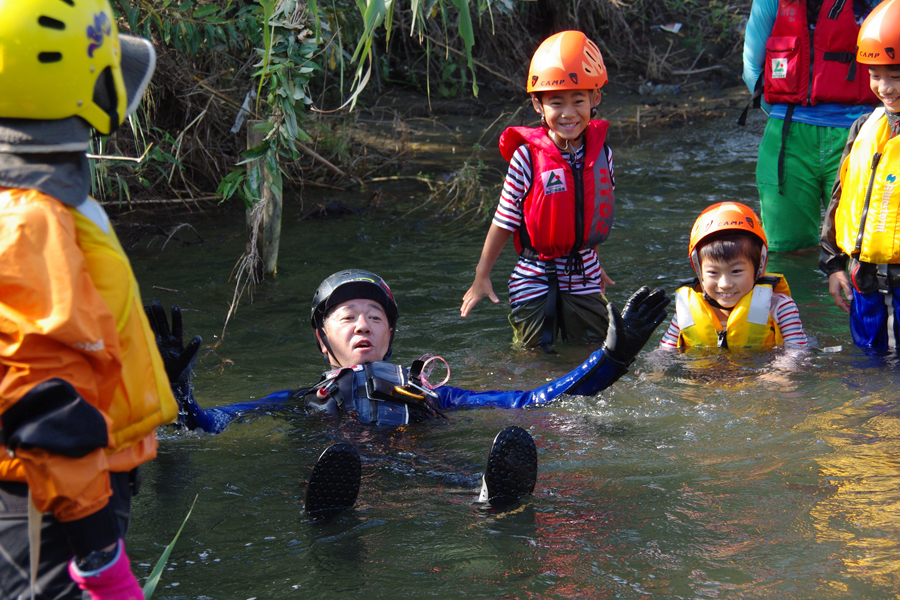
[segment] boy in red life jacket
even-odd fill
[[[819,267],[829,277],[829,292],[838,306],[850,315],[850,327],[854,342],[859,347],[880,350],[894,350],[898,347],[900,307],[900,185],[900,80],[900,0],[885,0],[874,9],[863,23],[858,37],[856,59],[868,76],[870,87],[882,106],[856,120],[851,127],[822,229]]]
[[[698,277],[678,290],[676,296],[676,313],[660,344],[661,349],[700,347],[741,348],[765,348],[780,345],[803,348],[809,345],[801,324],[798,310],[783,276],[765,272],[768,251],[766,237],[758,218],[750,208],[740,203],[724,202],[707,207],[695,221],[690,238],[689,259]]]
[[[460,314],[464,318],[485,295],[498,304],[489,273],[511,235],[520,258],[509,280],[510,322],[514,331],[514,342],[550,352],[559,331],[564,340],[604,341],[609,321],[605,288],[614,284],[599,265],[596,246],[608,237],[613,223],[615,184],[611,151],[605,140],[609,122],[592,118],[600,101],[600,88],[609,80],[599,48],[580,31],[565,31],[547,38],[535,53],[530,66],[527,86],[535,110],[541,115],[542,128],[510,127],[500,136],[500,151],[510,164],[500,201],[486,238],[473,283],[464,296]]]

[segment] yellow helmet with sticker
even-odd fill
[[[120,42],[112,10],[107,0],[0,0],[0,118],[50,120],[79,116],[103,134],[111,133],[124,120],[129,104],[122,73]]]

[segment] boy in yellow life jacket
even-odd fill
[[[747,206],[733,202],[722,202],[706,208],[694,223],[690,239],[689,258],[698,278],[677,290],[675,315],[659,346],[665,349],[687,348],[692,346],[730,348],[766,348],[778,345],[806,347],[808,342],[799,317],[799,312],[782,275],[765,272],[768,251],[766,238],[757,215]]]
[[[868,72],[870,87],[882,104],[870,114],[861,117],[852,124],[823,226],[819,267],[829,278],[829,292],[838,306],[850,315],[850,328],[854,343],[859,347],[880,350],[896,350],[900,333],[900,198],[900,101],[900,0],[886,0],[877,6],[863,23],[858,38],[856,59]]]
[[[131,570],[124,543],[132,496],[138,489],[137,467],[157,456],[156,426],[176,420],[177,408],[166,373],[169,364],[187,368],[200,344],[196,342],[177,360],[163,363],[129,262],[101,205],[90,197],[90,172],[87,155],[92,128],[109,135],[136,109],[154,71],[156,53],[148,40],[117,34],[115,16],[107,0],[32,0],[21,2],[0,0],[0,323],[0,547],[0,598],[83,599],[83,589],[92,600],[140,600],[144,596]],[[39,557],[33,568],[29,556]]]

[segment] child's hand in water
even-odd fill
[[[601,267],[601,272],[600,277],[601,281],[600,283],[601,289],[601,293],[605,295],[606,294],[607,286],[613,286],[616,284],[608,275],[606,270]]]
[[[460,312],[461,317],[467,317],[470,312],[479,301],[487,295],[494,304],[499,303],[499,299],[492,289],[492,285],[489,277],[484,277],[476,275],[475,280],[464,296]]]
[[[845,271],[837,271],[830,274],[828,278],[829,283],[828,287],[829,291],[837,306],[841,308],[844,312],[850,313],[850,302],[852,299],[852,294],[849,277]]]

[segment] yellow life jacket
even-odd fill
[[[783,335],[771,315],[771,303],[774,292],[790,295],[790,290],[784,278],[779,274],[767,273],[758,279],[752,291],[744,296],[731,311],[724,328],[708,302],[704,299],[702,289],[698,280],[678,289],[676,295],[676,306],[677,322],[680,329],[678,347],[685,348],[694,346],[732,348],[766,348],[783,344]]]
[[[840,173],[841,197],[835,215],[836,241],[841,250],[860,261],[875,264],[900,263],[900,189],[897,185],[900,174],[900,136],[890,139],[891,134],[884,107],[875,110],[862,126],[853,144],[851,152],[843,162]]]
[[[82,250],[87,270],[100,295],[108,306],[116,322],[122,361],[121,380],[105,413],[113,420],[111,430],[116,450],[121,450],[137,442],[152,432],[158,425],[173,422],[177,416],[178,406],[174,399],[161,357],[157,348],[154,334],[146,317],[139,288],[130,265],[104,210],[95,200],[89,198],[77,207],[66,207],[75,219],[78,244]]]

